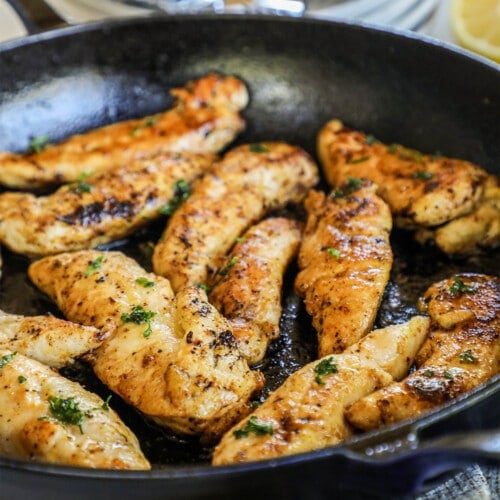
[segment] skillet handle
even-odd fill
[[[419,494],[435,485],[436,480],[442,482],[444,474],[448,474],[473,464],[485,466],[500,466],[500,428],[481,432],[466,432],[451,434],[425,441],[419,442],[416,434],[412,432],[404,438],[388,443],[378,444],[365,449],[363,454],[360,450],[355,453],[355,460],[363,467],[363,488],[369,491],[389,491],[394,495],[402,495]],[[388,485],[388,477],[392,479]]]

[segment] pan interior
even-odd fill
[[[386,32],[346,24],[304,20],[226,17],[181,17],[133,22],[120,22],[70,30],[65,34],[41,37],[0,51],[0,150],[24,151],[33,136],[47,135],[54,142],[74,133],[115,121],[161,111],[172,103],[167,90],[211,71],[240,75],[250,87],[251,103],[244,113],[248,126],[236,143],[281,139],[302,146],[314,156],[316,133],[327,120],[337,116],[350,126],[370,132],[385,142],[397,142],[416,149],[469,159],[495,172],[500,154],[498,115],[500,98],[499,71],[442,47]],[[499,252],[457,259],[448,258],[431,247],[420,247],[403,231],[395,231],[391,237],[396,261],[375,326],[380,327],[404,321],[415,312],[416,299],[431,283],[459,272],[496,273]],[[269,348],[269,355],[260,367],[268,380],[264,394],[278,386],[287,376],[315,356],[316,338],[300,300],[293,293],[294,268],[288,272],[283,298],[282,336]],[[110,403],[137,435],[147,456],[156,467],[178,464],[208,464],[212,449],[200,445],[196,439],[179,437],[148,422],[114,395]],[[30,261],[5,250],[0,305],[7,312],[29,315],[50,312],[60,316],[59,311],[31,285],[25,273]],[[165,222],[161,222],[114,246],[134,257],[148,270],[152,266],[144,242],[157,240]],[[87,365],[79,362],[63,372],[105,398],[110,392],[96,379]],[[473,79],[463,77],[472,71],[482,76]]]

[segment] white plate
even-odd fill
[[[11,6],[6,2],[0,0],[0,42],[24,36],[27,34],[27,30],[17,14]]]
[[[95,21],[115,17],[126,17],[148,15],[152,13],[151,9],[137,7],[110,0],[45,0],[59,15],[69,23],[75,24],[78,23]]]

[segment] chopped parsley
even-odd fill
[[[147,327],[143,334],[144,337],[149,337],[152,332],[150,323],[152,318],[156,315],[156,312],[146,310],[140,305],[136,305],[132,307],[132,308],[130,313],[123,313],[121,316],[121,320],[125,323],[147,324]]]
[[[340,251],[334,248],[330,247],[327,250],[327,251],[329,254],[337,259],[340,258]]]
[[[184,180],[178,180],[174,185],[174,192],[173,199],[168,203],[159,209],[159,213],[163,215],[170,215],[191,195],[191,190],[189,184]]]
[[[452,371],[450,370],[448,370],[444,372],[444,377],[447,379],[452,380],[454,379],[454,375]]]
[[[237,263],[238,259],[238,257],[237,256],[233,256],[227,264],[227,265],[220,269],[218,274],[224,276],[226,276],[230,271],[233,266]]]
[[[73,397],[65,398],[50,396],[48,400],[50,407],[50,411],[53,418],[64,424],[77,425],[83,435],[82,424],[87,415],[79,409],[79,404]]]
[[[103,411],[109,411],[110,408],[109,403],[112,397],[112,395],[109,395],[103,403],[101,407]]]
[[[419,151],[413,149],[401,147],[401,151],[400,152],[403,159],[408,159],[413,160],[418,162],[422,162],[423,160],[423,154]]]
[[[267,147],[260,143],[254,143],[256,144],[251,144],[249,147],[250,152],[257,153],[264,153],[269,152],[269,149]]]
[[[136,283],[145,288],[150,288],[155,286],[155,284],[154,282],[149,280],[145,277],[140,277],[136,279],[135,282]]]
[[[246,240],[246,238],[244,237],[237,237],[236,239],[235,237],[235,242],[239,243],[240,242],[245,242]]]
[[[41,135],[43,136],[38,136],[32,137],[28,146],[28,153],[39,153],[46,149],[49,145],[49,137],[45,135]]]
[[[201,289],[205,291],[207,294],[211,291],[211,287],[208,285],[204,283],[197,283],[196,286]]]
[[[315,381],[320,385],[324,385],[324,381],[322,379],[324,376],[338,372],[338,368],[334,358],[332,357],[322,359],[314,368],[315,377]]]
[[[89,173],[82,173],[78,178],[75,183],[72,184],[71,189],[74,193],[79,194],[87,192],[91,192],[93,186],[83,181],[92,175]]]
[[[25,376],[21,375],[19,375],[18,378],[18,382],[21,384],[25,382],[26,382],[27,378]]]
[[[352,177],[348,177],[347,182],[343,185],[342,189],[332,191],[330,196],[333,198],[341,198],[351,194],[362,186],[363,182],[362,179]]]
[[[433,377],[434,375],[434,370],[430,369],[426,369],[423,374],[426,377]]]
[[[5,355],[0,358],[0,369],[4,368],[9,362],[11,362],[17,353],[17,351],[14,352],[10,354],[6,355]]]
[[[411,177],[415,179],[425,180],[429,180],[433,178],[434,176],[434,174],[430,172],[422,171],[418,171],[414,173],[413,173]]]
[[[419,162],[423,162],[423,155],[420,151],[409,148],[407,148],[396,143],[390,144],[387,149],[387,152],[391,154],[398,154],[402,159],[409,160],[413,160]]]
[[[252,433],[258,436],[265,435],[273,435],[273,428],[271,423],[263,422],[259,422],[255,416],[251,416],[244,428],[233,431],[234,436],[238,439],[245,437]]]
[[[479,361],[477,356],[473,353],[471,349],[468,349],[460,353],[459,357],[460,363],[469,364],[478,364]]]
[[[379,143],[380,141],[374,136],[370,134],[367,134],[365,138],[365,142],[367,145],[371,145],[375,143]]]
[[[134,137],[138,135],[142,130],[146,128],[151,127],[157,124],[159,120],[159,117],[155,116],[150,117],[144,120],[139,124],[132,130],[131,135]]]
[[[351,159],[348,163],[352,164],[356,164],[364,162],[370,159],[372,157],[368,155],[366,156],[360,157],[355,159]]]
[[[457,275],[453,275],[454,284],[450,287],[450,291],[453,296],[455,296],[466,293],[475,293],[475,289],[473,286],[467,285],[462,281],[460,279]]]
[[[104,255],[100,255],[93,261],[90,264],[83,274],[86,277],[90,276],[93,272],[99,269],[100,269],[102,263],[104,259]]]
[[[142,253],[146,258],[150,259],[152,256],[154,252],[154,243],[150,241],[146,241],[139,243],[139,248]]]

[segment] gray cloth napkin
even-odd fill
[[[414,497],[417,500],[500,500],[500,467],[480,467],[477,465],[473,465],[456,474],[456,475],[421,495]]]

